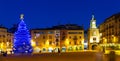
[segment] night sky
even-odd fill
[[[97,21],[97,26],[102,23],[105,19],[113,14],[120,12],[120,0],[0,0],[0,23],[9,28],[13,26],[12,25],[20,22],[19,17],[22,12],[25,16],[24,15],[24,20],[27,25],[28,28],[39,28],[50,27],[59,24],[66,24],[68,23],[81,25],[83,24],[85,29],[86,29],[90,26],[89,25],[91,18],[92,13],[94,13],[95,17]]]

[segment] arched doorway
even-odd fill
[[[92,50],[97,50],[97,45],[95,44],[92,45]]]

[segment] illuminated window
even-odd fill
[[[2,36],[5,38],[5,35]]]
[[[71,44],[71,42],[68,43]]]
[[[65,32],[63,32],[62,35],[65,35]]]
[[[74,36],[73,40],[77,40],[77,36]]]
[[[58,38],[57,40],[56,38],[56,42],[59,42]]]
[[[45,34],[45,32],[39,32],[39,34]]]

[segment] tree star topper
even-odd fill
[[[21,20],[25,19],[24,18],[24,14],[21,14],[20,17]]]

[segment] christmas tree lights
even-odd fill
[[[14,54],[29,54],[33,52],[33,50],[31,44],[31,37],[29,31],[26,27],[26,25],[23,20],[24,18],[23,19],[23,15],[22,13],[20,20],[21,18],[21,21],[18,26],[18,28],[14,35],[14,43],[13,50]]]

